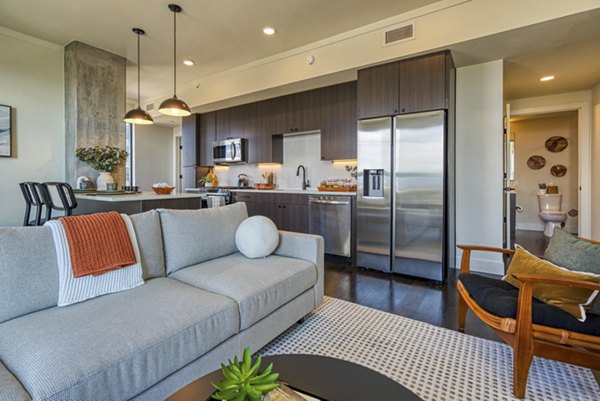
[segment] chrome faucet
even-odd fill
[[[297,168],[296,176],[299,176],[300,174],[300,169],[302,169],[302,190],[304,190],[308,187],[310,187],[310,181],[308,180],[306,180],[306,169],[303,165],[299,165]]]

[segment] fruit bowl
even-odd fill
[[[171,193],[175,187],[169,186],[165,186],[157,187],[153,186],[152,188],[155,193],[159,195],[167,195]]]

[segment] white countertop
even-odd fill
[[[174,192],[168,195],[159,195],[153,192],[149,191],[136,194],[120,195],[110,195],[108,194],[100,195],[81,193],[76,194],[76,198],[79,199],[91,200],[109,202],[127,202],[136,201],[159,200],[163,200],[187,198],[201,198],[204,194],[194,193],[178,193]]]
[[[236,192],[245,193],[243,192],[252,193],[263,193],[294,194],[317,195],[328,196],[326,195],[335,196],[356,196],[356,192],[319,191],[316,189],[309,189],[305,190],[299,189],[278,189],[270,190],[248,189],[232,189],[231,192]]]

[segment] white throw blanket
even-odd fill
[[[59,274],[59,287],[58,306],[65,306],[110,293],[127,290],[144,284],[140,259],[140,254],[134,229],[129,216],[121,214],[127,228],[137,261],[135,264],[118,269],[96,276],[86,276],[74,278],[68,243],[64,227],[60,221],[53,220],[44,224],[51,229],[56,250]]]

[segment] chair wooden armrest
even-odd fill
[[[476,251],[493,252],[511,255],[516,251],[509,249],[485,246],[469,245],[463,245],[457,245],[457,247],[463,251],[461,262],[460,274],[465,274],[470,272],[470,259],[472,251]]]
[[[600,291],[600,283],[596,283],[588,282],[580,280],[576,280],[546,276],[526,274],[513,274],[512,276],[516,279],[523,283],[530,283],[535,284],[539,283],[548,284],[559,285],[571,287],[575,287],[587,289]]]

